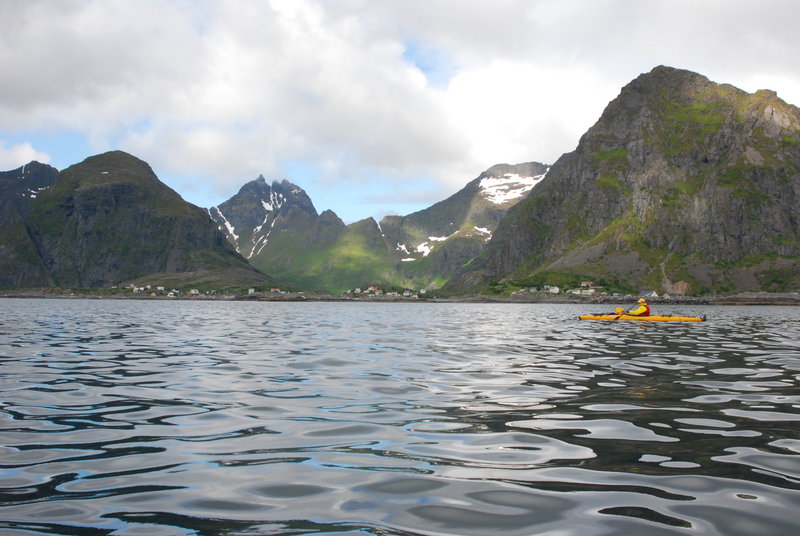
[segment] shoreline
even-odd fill
[[[386,296],[343,297],[313,293],[264,293],[248,295],[223,294],[169,297],[164,295],[128,294],[107,294],[83,290],[79,291],[68,289],[13,289],[0,292],[0,298],[35,299],[81,299],[187,301],[230,301],[295,302],[390,303],[505,303],[608,305],[629,303],[638,297],[633,296],[573,296],[540,294],[508,297],[481,295],[421,298],[414,298]],[[716,296],[678,296],[651,298],[647,301],[653,305],[728,305],[753,306],[776,305],[785,306],[800,305],[800,292],[784,293],[747,292],[734,295]]]

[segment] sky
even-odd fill
[[[12,170],[34,159],[62,169],[105,151],[121,149],[149,163],[159,178],[188,201],[204,208],[218,205],[237,193],[241,186],[262,174],[268,181],[286,179],[305,189],[319,212],[330,208],[346,222],[392,214],[406,215],[447,198],[495,163],[552,162],[572,150],[626,83],[659,65],[687,69],[750,92],[772,88],[784,101],[800,106],[799,40],[796,36],[800,2],[791,0],[365,0],[0,0],[0,170]]]

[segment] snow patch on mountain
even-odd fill
[[[270,199],[266,200],[262,199],[261,202],[263,208],[268,212],[278,211],[283,205],[287,201],[283,194],[277,193],[274,190],[270,192]]]
[[[486,237],[484,241],[488,241],[491,239],[492,235],[491,231],[487,228],[477,227],[479,226],[474,226],[473,229],[478,233]]]
[[[36,188],[28,188],[27,192],[25,192],[21,193],[22,197],[27,197],[31,199],[33,199],[37,198],[38,194],[45,190],[46,190],[50,187],[48,186],[44,187]]]
[[[508,173],[500,177],[489,177],[482,179],[479,185],[483,197],[492,203],[500,205],[524,196],[546,176],[547,172],[543,174],[534,176],[523,177],[517,174]]]
[[[269,214],[264,217],[264,219],[261,224],[260,224],[253,228],[252,234],[254,235],[258,234],[266,223],[268,222],[269,218]]]
[[[263,227],[269,219],[270,215],[267,214],[262,224],[255,228],[251,240],[253,244],[249,254],[245,257],[249,259],[260,254],[266,246],[268,242],[273,229],[278,218],[273,218],[266,233],[262,235],[258,235]]]
[[[222,212],[217,207],[213,207],[213,209],[208,210],[209,217],[211,217],[213,221],[214,219],[211,215],[211,210],[215,210],[217,215],[223,221],[223,225],[219,226],[221,231],[224,225],[228,235],[232,237],[234,242],[238,241],[239,236],[235,234],[235,228],[228,220]],[[237,253],[239,251],[238,245],[236,246]]]
[[[260,236],[253,244],[250,253],[245,257],[248,259],[252,258],[256,253],[256,249],[257,247],[259,252],[265,247],[268,240],[268,236]]]

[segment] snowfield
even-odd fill
[[[530,177],[524,177],[517,174],[506,174],[502,177],[494,177],[482,179],[479,185],[482,194],[486,199],[495,204],[504,204],[524,196],[547,175],[547,171],[544,174]]]

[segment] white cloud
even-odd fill
[[[80,132],[97,152],[118,147],[148,161],[162,178],[214,196],[232,195],[244,181],[259,175],[285,176],[288,164],[308,170],[319,195],[340,195],[338,183],[350,190],[365,182],[385,182],[384,192],[396,192],[423,179],[433,183],[430,192],[454,191],[495,163],[535,160],[551,163],[562,153],[571,150],[625,83],[660,64],[690,69],[749,91],[768,87],[792,104],[800,104],[800,77],[793,63],[796,53],[795,23],[800,5],[792,0],[651,0],[642,3],[625,0],[453,0],[338,0],[334,2],[319,0],[137,0],[0,1],[0,64],[7,75],[0,87],[0,135],[30,133],[29,144],[52,152],[34,138],[38,130]],[[337,210],[337,202],[314,198],[316,205]]]
[[[478,161],[517,163],[532,159],[553,163],[561,154],[574,148],[579,138],[597,119],[605,106],[619,90],[611,85],[602,86],[596,83],[591,91],[587,91],[586,81],[592,77],[591,72],[558,69],[522,62],[510,62],[501,60],[462,72],[452,81],[448,89],[447,108],[453,122],[469,132],[472,153]]]
[[[30,143],[21,143],[8,146],[3,140],[0,140],[0,170],[6,170],[15,169],[32,161],[36,161],[46,164],[50,162],[50,157],[47,153],[34,149]]]
[[[282,161],[302,160],[319,171],[325,180],[368,180],[378,176],[390,181],[424,174],[431,168],[464,156],[467,140],[450,127],[438,92],[427,86],[422,72],[404,60],[402,42],[373,34],[356,17],[332,17],[312,3],[276,2],[272,4],[246,3],[246,14],[225,3],[216,14],[218,23],[209,28],[203,37],[208,53],[204,62],[205,73],[183,93],[179,105],[163,114],[161,120],[127,132],[118,143],[136,154],[152,155],[150,163],[171,173],[196,173],[225,182],[244,180],[259,173],[277,173]]]

